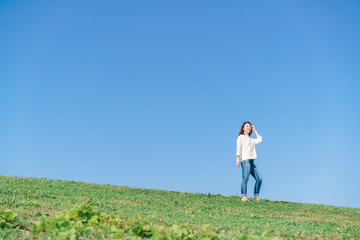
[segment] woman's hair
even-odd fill
[[[246,123],[249,123],[251,127],[253,125],[251,123],[247,121],[248,122],[245,122],[243,123],[239,132],[239,135],[244,134],[244,130],[243,129]],[[252,127],[251,130],[249,134],[249,137],[252,133]]]

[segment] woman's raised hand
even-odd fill
[[[256,129],[254,125],[250,126],[252,127],[253,131],[256,131]]]

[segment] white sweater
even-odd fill
[[[260,136],[256,139],[250,137],[242,134],[238,136],[237,141],[237,147],[236,156],[240,156],[241,160],[242,161],[250,159],[256,159],[257,157],[255,148],[255,144],[262,142],[262,136]]]

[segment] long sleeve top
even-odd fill
[[[256,139],[250,137],[242,134],[238,136],[237,141],[237,145],[236,156],[240,156],[241,160],[242,161],[250,159],[256,159],[257,157],[255,148],[255,144],[262,142],[262,136],[260,136]]]

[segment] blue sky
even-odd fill
[[[256,146],[258,157],[256,163],[264,179],[259,197],[278,200],[359,207],[360,189],[359,129],[360,114],[358,93],[360,76],[360,3],[356,1],[284,1],[261,2],[241,1],[105,1],[0,1],[0,143],[1,175],[56,179],[200,193],[240,195],[241,168],[236,167],[236,138],[242,122],[251,121],[263,137],[263,142]],[[251,197],[254,182],[251,178],[248,187]]]

